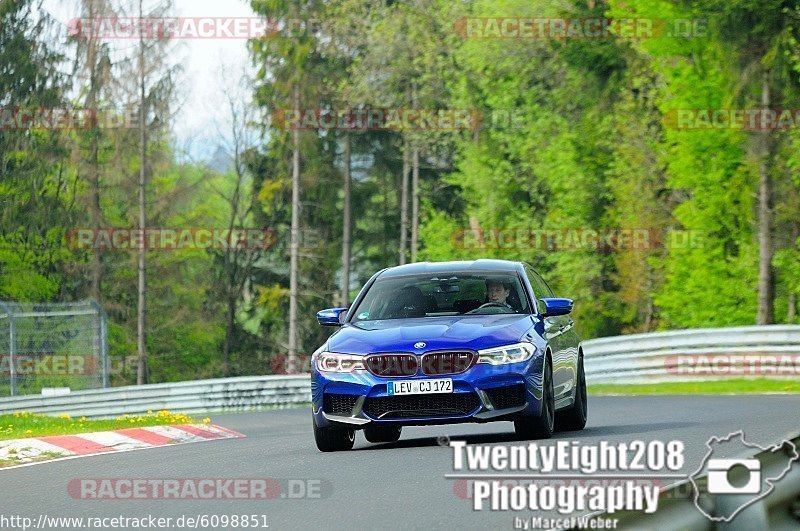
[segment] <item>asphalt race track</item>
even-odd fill
[[[3,513],[37,518],[43,513],[49,516],[147,516],[163,517],[262,514],[270,529],[511,529],[513,516],[532,516],[531,512],[473,512],[470,501],[455,493],[454,480],[443,477],[452,471],[453,450],[438,443],[437,438],[447,436],[472,443],[516,445],[511,422],[406,428],[399,443],[372,445],[358,433],[354,451],[324,454],[317,451],[312,437],[310,411],[301,409],[213,415],[212,422],[246,434],[244,438],[87,457],[0,471]],[[692,473],[706,452],[705,444],[709,437],[742,429],[749,441],[765,446],[799,430],[800,395],[763,395],[759,396],[704,396],[590,397],[589,421],[584,431],[558,434],[551,440],[569,439],[616,442],[682,439],[686,445],[684,473]],[[279,496],[269,500],[74,500],[67,492],[68,481],[78,478],[145,478],[261,478],[322,480],[324,497],[313,499],[291,499]]]

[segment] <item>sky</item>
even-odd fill
[[[218,145],[228,143],[230,136],[226,124],[228,103],[224,95],[226,90],[238,91],[240,98],[249,98],[251,90],[239,88],[241,75],[246,70],[253,72],[245,38],[207,38],[203,39],[179,39],[169,60],[173,64],[181,64],[184,70],[180,80],[176,102],[179,110],[173,122],[173,130],[179,151],[186,151],[181,158],[198,161],[208,161],[213,155]],[[169,16],[182,17],[254,17],[248,0],[173,0],[173,7]],[[44,0],[42,8],[66,26],[68,21],[81,15],[78,0]],[[120,41],[127,46],[131,42]],[[145,6],[154,3],[146,1]]]

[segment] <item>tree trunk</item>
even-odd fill
[[[100,84],[99,80],[97,47],[98,37],[91,32],[88,37],[86,58],[89,70],[89,88],[86,100],[87,107],[94,117],[90,131],[90,146],[88,176],[90,191],[90,202],[89,209],[93,229],[99,229],[101,224],[101,218],[99,180],[99,141],[100,131],[97,121],[97,103]],[[102,278],[102,267],[100,257],[100,249],[93,245],[92,252],[90,297],[100,304],[100,298]],[[88,5],[90,19],[94,19],[97,14],[95,10],[95,2],[91,1]]]
[[[403,160],[401,184],[401,202],[400,209],[401,213],[400,226],[400,237],[399,264],[402,265],[406,263],[407,253],[408,211],[409,163],[409,145],[407,137],[404,134],[403,143]]]
[[[383,223],[383,229],[380,233],[381,249],[383,256],[389,256],[389,236],[391,233],[391,226],[389,217],[387,215],[390,211],[390,206],[389,198],[391,194],[396,195],[396,190],[394,184],[394,178],[390,177],[383,173],[380,178],[381,179]]]
[[[222,363],[222,374],[227,378],[230,374],[230,361],[235,325],[236,303],[240,294],[238,288],[238,266],[236,250],[229,248],[223,254],[223,266],[225,293],[227,306],[226,310],[225,333],[223,344]],[[238,145],[235,149],[235,171],[237,179],[231,203],[231,215],[228,228],[231,235],[236,225],[236,217],[239,210],[242,176],[239,167]]]
[[[411,255],[410,259],[413,264],[417,259],[419,220],[419,149],[415,141],[412,151],[412,203],[411,226]]]
[[[419,147],[418,143],[415,139],[412,144],[412,194],[411,232],[410,259],[411,263],[416,262],[418,243],[419,215]],[[417,109],[418,105],[416,83],[412,85],[412,107]]]
[[[292,132],[293,140],[292,185],[292,202],[290,248],[290,294],[289,317],[288,360],[287,374],[294,374],[297,364],[298,337],[297,328],[298,304],[298,269],[299,247],[299,216],[300,200],[299,196],[300,162],[299,128],[295,127]],[[294,108],[299,110],[299,86],[296,82],[293,89]]]
[[[653,290],[653,286],[652,271],[648,271],[646,281],[646,297],[644,323],[643,332],[651,332],[653,327],[653,320],[655,313],[654,301],[652,296]]]
[[[140,92],[139,113],[139,138],[140,142],[139,151],[140,160],[139,177],[139,228],[142,232],[142,245],[138,252],[138,276],[137,341],[138,364],[137,369],[137,384],[141,385],[147,383],[147,356],[145,344],[145,297],[146,279],[145,275],[146,259],[146,249],[144,233],[146,227],[145,210],[146,162],[146,149],[145,106],[146,102],[145,91],[144,46],[143,35],[140,35],[139,44],[139,88]],[[142,0],[139,0],[139,17],[143,17],[142,6]]]
[[[344,188],[343,221],[342,256],[342,270],[341,303],[341,307],[347,307],[349,302],[350,273],[351,265],[351,139],[349,133],[345,133],[344,138]]]
[[[787,323],[793,323],[797,315],[798,304],[797,293],[791,292],[788,297]],[[800,237],[800,223],[794,222],[792,225],[792,230],[791,247],[795,247],[797,244],[798,237]]]
[[[235,321],[236,297],[231,295],[233,286],[229,286],[228,290],[226,314],[226,326],[223,347],[223,365],[222,370],[224,378],[230,376],[230,355],[232,348]]]
[[[244,254],[242,248],[229,246],[223,254],[224,293],[227,301],[222,359],[222,373],[226,377],[235,375],[241,371],[231,360],[236,343],[237,325],[236,321],[238,301],[242,299],[245,284],[250,276],[254,254],[248,251]],[[247,171],[243,158],[249,147],[245,130],[248,122],[247,110],[233,92],[225,91],[228,102],[231,120],[232,157],[235,182],[233,193],[228,202],[230,209],[228,233],[232,235],[237,226],[245,223],[251,210],[248,206]],[[253,176],[255,181],[260,171],[255,171]],[[254,191],[258,185],[252,184]]]
[[[90,211],[92,222],[92,226],[95,230],[101,228],[100,194],[99,187],[98,137],[99,131],[95,128],[92,132],[89,175],[90,193]],[[90,297],[99,303],[101,302],[102,269],[102,265],[100,257],[100,249],[93,245],[92,255]]]
[[[758,298],[757,325],[773,324],[774,320],[774,282],[772,266],[773,251],[771,229],[771,181],[769,173],[769,167],[771,151],[771,132],[766,128],[766,124],[762,124],[764,130],[761,134],[759,161],[758,225],[759,254]],[[762,108],[767,109],[770,104],[770,97],[768,71],[763,74],[761,94],[761,100]]]

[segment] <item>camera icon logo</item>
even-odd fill
[[[712,436],[706,444],[708,451],[695,472],[688,476],[694,491],[693,501],[696,508],[706,517],[713,522],[730,522],[743,510],[769,495],[776,489],[775,484],[787,475],[792,467],[800,458],[800,453],[792,440],[784,440],[766,447],[745,441],[744,432],[740,430],[723,437]],[[740,458],[729,458],[729,456],[743,456]]]
[[[708,459],[707,490],[708,494],[758,494],[761,489],[761,465],[758,459]],[[744,477],[745,470],[749,476],[745,484],[734,484],[730,475],[737,475]]]

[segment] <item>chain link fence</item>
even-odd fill
[[[73,390],[108,387],[108,348],[107,315],[95,301],[86,301],[71,303],[17,303],[0,301],[0,396],[10,396],[41,393],[42,388],[68,387]]]

